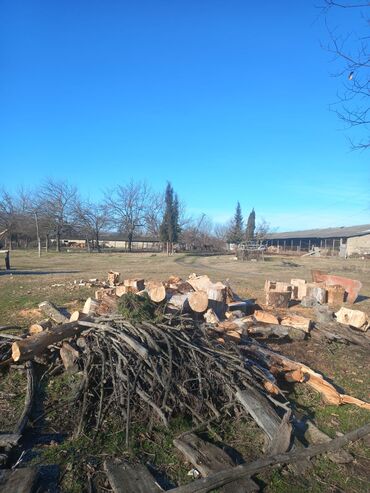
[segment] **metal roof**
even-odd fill
[[[370,234],[370,224],[363,225],[354,226],[344,227],[346,226],[331,228],[319,229],[315,229],[299,231],[283,232],[272,233],[267,235],[266,238],[270,240],[309,238],[317,238],[321,239],[330,238],[346,238],[356,236],[360,236]]]

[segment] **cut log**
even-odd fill
[[[117,311],[118,309],[118,305],[119,297],[114,294],[112,295],[107,294],[103,294],[102,298],[95,310],[98,315],[104,315],[111,314]]]
[[[148,294],[149,298],[154,302],[159,303],[165,300],[166,298],[166,290],[164,285],[162,282],[154,281],[150,281],[146,283],[146,287]]]
[[[85,313],[78,311],[74,311],[71,315],[69,320],[70,322],[74,322],[78,320],[82,319],[87,316],[86,315]]]
[[[291,299],[291,292],[279,292],[275,291],[271,290],[273,291],[268,291],[266,294],[266,305],[276,308],[286,308],[289,306],[289,302]]]
[[[109,286],[111,286],[112,287],[117,285],[119,283],[120,273],[121,272],[110,271],[109,270],[107,279]]]
[[[116,286],[115,291],[116,296],[120,297],[124,294],[128,293],[128,287],[123,285],[118,285],[120,286]]]
[[[124,286],[125,286],[130,289],[127,291],[136,293],[143,290],[145,288],[145,284],[144,279],[125,279],[124,282]]]
[[[86,301],[82,310],[85,315],[92,316],[96,315],[97,313],[98,308],[100,304],[100,302],[94,298],[90,297],[86,299]]]
[[[100,288],[95,291],[95,299],[99,301],[101,300],[104,294],[112,295],[116,294],[116,290],[122,286],[118,286],[114,288]]]
[[[279,323],[279,319],[273,314],[269,312],[261,310],[255,310],[253,314],[253,315],[257,322],[260,322],[270,324],[278,325]]]
[[[178,311],[182,313],[186,313],[190,311],[190,308],[188,300],[188,295],[186,294],[182,294],[178,293],[171,296],[168,305],[170,311]]]
[[[302,279],[291,279],[291,285],[297,287],[297,290],[296,294],[295,299],[301,301],[307,294],[307,284],[306,280]]]
[[[52,303],[48,301],[44,301],[38,305],[42,312],[57,323],[60,324],[68,322],[69,317],[64,314],[62,310],[57,307]]]
[[[206,311],[209,303],[207,292],[199,290],[200,291],[195,291],[191,292],[187,295],[190,308],[195,312],[200,313],[202,313]]]
[[[115,493],[159,493],[163,491],[155,481],[153,477],[145,466],[141,464],[131,465],[124,462],[108,462],[106,461],[104,465],[109,482],[114,492]]]
[[[30,326],[29,330],[29,334],[35,334],[43,331],[44,330],[49,329],[52,327],[52,323],[50,319],[46,319],[39,322],[40,323],[35,323]]]
[[[305,317],[293,314],[289,315],[282,318],[280,324],[283,326],[293,327],[297,329],[299,329],[305,332],[309,333],[311,325],[311,320]]]
[[[5,469],[0,470],[0,490],[4,493],[32,493],[36,484],[37,479],[38,475],[38,469],[35,467],[23,467],[25,468],[13,469],[9,470]]]
[[[337,285],[329,285],[328,287],[327,285],[327,290],[328,294],[327,301],[329,305],[340,305],[343,303],[345,294],[345,290],[343,286]]]
[[[41,355],[47,348],[49,346],[63,340],[80,334],[85,328],[76,324],[76,322],[70,322],[68,323],[56,326],[51,330],[46,330],[37,334],[35,334],[25,339],[17,341],[12,344],[12,359],[15,361],[23,361],[32,359],[36,356]]]
[[[224,470],[232,468],[234,464],[230,457],[221,449],[212,443],[206,442],[192,433],[186,433],[173,441],[174,445],[204,478],[214,473]],[[259,491],[259,487],[249,477],[229,484],[218,490],[224,493],[242,493]]]
[[[319,285],[316,283],[308,283],[307,286],[307,297],[315,299],[318,303],[323,304],[327,303],[327,292],[326,288],[322,285],[323,284]]]
[[[362,287],[362,283],[359,281],[344,277],[334,275],[326,273],[322,271],[316,270],[311,270],[313,281],[318,282],[324,282],[326,286],[337,285],[342,286],[345,290],[347,294],[347,301],[350,303],[354,303],[356,300]]]
[[[341,307],[339,311],[335,313],[336,318],[337,322],[354,327],[361,330],[366,331],[368,327],[368,322],[367,315],[363,312],[359,310],[353,310],[343,307]]]
[[[193,288],[196,291],[206,291],[207,293],[208,288],[213,284],[209,277],[206,275],[197,276],[196,274],[191,274],[189,277],[188,282]]]

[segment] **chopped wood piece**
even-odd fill
[[[312,298],[321,304],[325,304],[327,301],[327,291],[325,287],[316,283],[308,283],[307,286],[307,297]]]
[[[150,281],[146,283],[146,288],[150,299],[154,302],[160,303],[166,299],[166,290],[164,285],[163,282],[154,281]]]
[[[268,325],[252,325],[247,328],[248,334],[252,334],[258,336],[260,335],[266,337],[274,336],[277,337],[288,337],[294,340],[304,340],[306,332],[304,330],[293,327],[270,324]]]
[[[328,294],[327,301],[329,305],[340,305],[343,303],[345,294],[345,288],[339,285],[329,285],[328,287],[327,285],[327,290]]]
[[[292,314],[282,318],[280,324],[283,326],[287,326],[296,328],[304,331],[308,333],[310,329],[311,325],[311,320],[305,317],[297,315]]]
[[[34,334],[41,332],[44,330],[49,329],[52,327],[52,323],[50,319],[46,319],[36,323],[32,324],[29,329],[29,332],[31,335]]]
[[[120,286],[116,286],[115,291],[116,296],[120,297],[124,294],[125,294],[129,291],[127,286],[123,285],[118,285]]]
[[[366,331],[368,327],[368,322],[367,315],[363,312],[359,310],[353,310],[343,307],[341,307],[339,311],[335,313],[336,318],[338,322],[347,325]]]
[[[124,286],[125,286],[130,289],[128,290],[131,292],[138,293],[136,292],[141,291],[145,288],[145,284],[144,279],[125,279],[124,282]]]
[[[297,288],[297,289],[296,293],[294,290],[295,297],[294,299],[298,300],[302,300],[307,294],[307,284],[306,280],[302,279],[291,279],[291,285]]]
[[[67,317],[62,311],[62,310],[57,307],[52,303],[48,301],[45,301],[41,303],[40,302],[39,307],[45,314],[46,315],[57,323],[64,323],[68,322],[69,316]]]
[[[174,310],[184,313],[188,312],[190,310],[188,298],[188,295],[186,294],[177,293],[177,294],[172,295],[169,301],[168,307],[173,311]]]
[[[119,282],[120,274],[119,272],[109,271],[108,274],[107,280],[109,285],[112,287],[118,284]]]
[[[207,477],[213,473],[232,468],[234,464],[230,457],[226,453],[226,452],[212,443],[206,442],[192,433],[186,433],[173,441],[175,446],[196,469],[200,472],[202,476]],[[242,493],[258,491],[259,489],[255,482],[249,478],[244,478],[223,487],[218,491],[225,493]]]
[[[117,286],[118,287],[108,288],[100,288],[95,291],[95,299],[99,301],[101,300],[104,294],[113,295],[116,293],[116,289],[119,287]]]
[[[86,315],[92,316],[97,314],[97,310],[99,306],[100,302],[94,298],[90,297],[88,297],[85,303],[82,312]]]
[[[266,294],[266,305],[271,306],[275,308],[282,308],[282,307],[286,308],[289,306],[289,302],[291,299],[291,292],[286,292],[268,291]]]
[[[220,321],[218,317],[213,310],[212,308],[208,309],[204,315],[204,318],[207,323],[212,324],[216,324]],[[208,302],[208,299],[207,300]]]
[[[74,322],[85,317],[87,315],[82,312],[78,311],[74,311],[71,315],[69,320],[70,322]]]
[[[114,294],[110,295],[111,294],[103,294],[102,298],[99,304],[96,308],[96,313],[99,315],[104,315],[111,314],[117,311],[118,307],[118,305],[119,297]]]
[[[46,349],[50,345],[79,334],[83,329],[83,327],[76,325],[76,322],[70,322],[65,324],[55,326],[52,330],[46,330],[37,334],[35,334],[25,339],[17,341],[12,344],[12,357],[14,361],[23,361],[31,359],[43,353]]]
[[[209,303],[207,292],[203,291],[199,290],[201,291],[195,291],[191,292],[187,295],[190,308],[194,311],[198,313],[202,313],[206,311]]]
[[[153,477],[145,466],[141,464],[130,465],[124,462],[108,462],[106,461],[104,465],[110,485],[115,493],[158,493],[163,491],[155,481]]]
[[[273,314],[269,312],[261,310],[255,310],[253,314],[253,315],[257,322],[261,322],[265,323],[278,325],[279,323],[279,319]]]
[[[38,469],[35,467],[25,467],[12,470],[2,469],[0,471],[0,491],[7,493],[31,493],[33,490],[37,480],[38,474]]]

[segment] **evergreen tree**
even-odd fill
[[[248,218],[246,230],[246,237],[247,241],[249,240],[253,240],[255,236],[255,219],[256,215],[254,209],[254,207],[248,217]]]
[[[161,240],[167,244],[167,253],[172,252],[173,248],[173,243],[178,241],[180,231],[179,222],[179,204],[177,194],[174,194],[174,191],[170,183],[168,182],[165,193],[165,209],[163,218],[162,223],[160,227],[160,234]]]
[[[243,231],[243,218],[240,204],[241,203],[237,202],[236,210],[234,216],[230,230],[229,235],[229,240],[231,243],[240,244],[243,240],[244,236]]]

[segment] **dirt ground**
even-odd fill
[[[79,286],[73,282],[92,278],[105,279],[108,270],[120,271],[123,277],[142,277],[146,279],[165,279],[170,275],[187,276],[192,273],[209,275],[212,280],[229,281],[232,287],[239,295],[254,299],[262,305],[264,301],[263,288],[265,279],[288,281],[293,278],[304,278],[311,281],[311,269],[318,269],[360,280],[363,284],[361,295],[353,308],[365,311],[370,315],[370,260],[353,259],[270,256],[263,262],[237,262],[230,256],[197,256],[178,254],[170,257],[160,254],[143,254],[113,253],[91,254],[76,252],[50,253],[39,259],[36,253],[14,251],[11,256],[12,272],[0,271],[0,325],[17,324],[27,326],[30,322],[41,318],[36,305],[46,299],[71,310],[78,309],[94,290],[85,286]],[[365,400],[370,401],[370,356],[355,346],[347,346],[336,343],[320,343],[313,339],[286,343],[269,342],[270,346],[286,355],[304,363],[321,372],[345,392]],[[369,492],[370,451],[364,442],[349,447],[356,460],[348,465],[331,463],[325,458],[317,459],[313,470],[299,477],[282,470],[260,476],[263,491],[280,492],[326,491],[331,492]],[[331,436],[348,431],[370,421],[370,412],[351,406],[325,406],[318,395],[308,391],[304,386],[296,385],[288,397],[295,403],[297,414],[309,416],[319,428]],[[228,426],[227,437],[230,444],[243,451],[243,455],[248,456],[248,446],[244,452],[241,437],[247,439],[250,428],[241,432]],[[0,413],[7,413],[7,395],[11,394],[11,382],[0,374]],[[312,315],[311,310],[297,306],[289,309],[293,313]],[[84,491],[65,483],[63,492]],[[169,438],[168,453],[171,458],[174,454]],[[59,461],[56,453],[50,457],[51,463]],[[161,443],[161,455],[166,449],[166,444]],[[21,397],[15,394],[14,399],[17,403]],[[7,424],[9,420],[0,420],[2,425]]]

